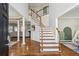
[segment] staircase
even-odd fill
[[[51,27],[48,27],[44,26],[44,22],[42,22],[42,20],[41,16],[38,15],[34,10],[30,9],[31,13],[30,11],[30,15],[32,19],[35,23],[37,23],[38,26],[40,26],[40,52],[59,52],[59,42],[58,44],[55,40],[55,37],[53,36],[53,32]]]
[[[59,50],[59,44],[55,42],[55,37],[53,35],[52,28],[50,27],[42,27],[40,30],[40,52],[58,52]]]
[[[42,26],[44,26],[43,22],[42,24],[41,16],[34,11],[35,10],[29,9],[30,10],[29,17],[30,15],[32,19],[39,27],[41,23]]]

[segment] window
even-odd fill
[[[15,32],[17,32],[17,26],[15,26],[14,29]]]
[[[9,26],[9,33],[12,32],[13,32],[13,27],[11,26]]]

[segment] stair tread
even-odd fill
[[[59,44],[55,42],[42,42],[44,43],[40,42],[40,44]]]
[[[53,36],[39,36],[42,37],[55,37]]]
[[[45,48],[60,48],[57,46],[41,46],[39,47],[44,49]]]
[[[42,40],[56,40],[54,39],[39,39]]]
[[[45,33],[43,32],[43,34],[54,34],[49,32]],[[41,32],[40,34],[42,34]]]
[[[45,53],[50,54],[59,54],[59,51],[43,51],[40,53],[47,54]]]
[[[51,31],[39,31],[42,32],[53,32]]]
[[[56,40],[53,38],[41,38],[39,39],[48,40]]]

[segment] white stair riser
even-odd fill
[[[47,31],[43,31],[43,33],[52,33],[54,32]],[[42,33],[41,30],[40,33]]]
[[[43,36],[53,36],[53,34],[43,34]],[[41,33],[40,36],[42,35]]]
[[[54,40],[43,40],[43,42],[57,42]],[[41,42],[41,41],[40,40],[40,42]]]
[[[52,46],[50,47],[55,46],[59,46],[59,44],[43,44],[43,46]],[[42,45],[41,43],[40,46]]]
[[[54,32],[51,30],[40,30],[41,33],[41,31],[46,32]]]
[[[40,49],[41,52],[47,51],[46,52],[48,52],[48,51],[59,51],[59,48],[54,48],[54,47],[58,47],[59,46],[59,44],[54,44],[53,42],[57,42],[55,41],[55,37],[53,36],[53,32],[51,27],[45,27],[45,28],[43,27],[41,31],[41,28],[40,28],[40,39],[43,39],[43,46],[45,46],[45,47],[52,47],[52,48],[43,48],[43,51]],[[47,43],[47,44],[44,44],[44,43]],[[39,45],[42,46],[42,44]],[[42,36],[41,34],[43,34]],[[52,39],[51,41],[50,39]],[[41,40],[40,40],[41,43]],[[46,39],[48,39],[46,40]],[[42,31],[42,32],[41,32]],[[44,39],[45,39],[45,40]],[[49,39],[49,40],[48,40]],[[52,42],[52,43],[51,42]],[[49,43],[49,44],[48,43]],[[51,44],[50,43],[51,43]]]
[[[56,39],[53,37],[40,37],[40,39]]]
[[[53,36],[51,34],[50,36],[46,35],[40,35],[40,37],[47,37],[45,38],[49,37],[53,38]]]
[[[40,30],[43,29],[52,30],[52,28],[40,28]]]
[[[57,48],[53,49],[43,49],[43,51],[59,51],[59,49]]]

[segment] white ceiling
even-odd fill
[[[9,3],[9,17],[15,17],[20,16],[20,15]]]
[[[16,19],[17,21],[19,17],[20,19],[20,15],[9,3],[9,20],[16,20],[14,21],[9,21],[9,23],[12,23],[17,24]]]
[[[72,17],[75,18],[73,17],[77,18],[75,17],[79,18],[79,5],[77,5],[77,6],[66,13],[61,16],[62,17]]]

